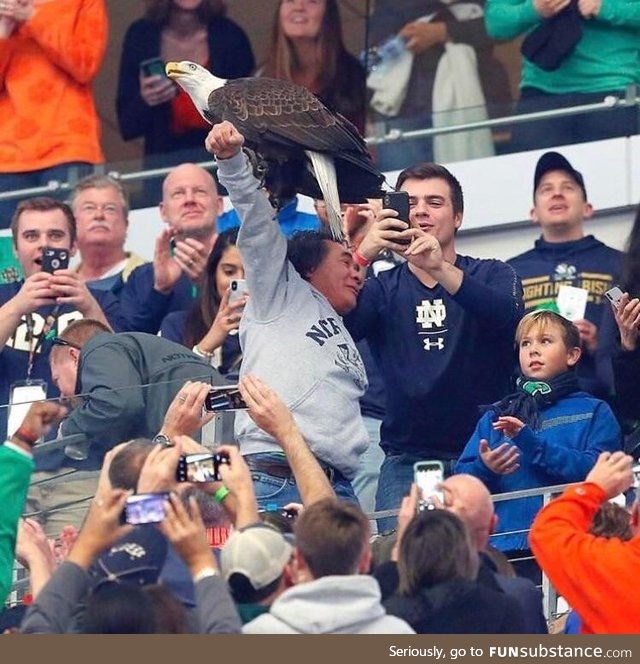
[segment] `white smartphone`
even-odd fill
[[[418,488],[418,511],[434,508],[433,498],[437,497],[440,502],[444,504],[444,495],[440,486],[444,479],[444,468],[442,462],[435,460],[426,460],[417,462],[413,465],[414,473],[414,481]]]
[[[605,292],[605,297],[609,300],[611,304],[615,307],[623,296],[624,294],[622,290],[618,286],[614,286],[609,290]]]
[[[230,304],[240,299],[249,292],[247,287],[246,280],[242,279],[233,279],[230,283],[230,289],[229,302]]]

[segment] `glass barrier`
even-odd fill
[[[588,141],[608,137],[633,135],[640,132],[640,98],[634,85],[616,95],[594,95],[593,102],[548,110],[537,110],[534,103],[523,104],[520,113],[514,113],[514,104],[496,105],[487,110],[482,107],[473,107],[440,113],[430,114],[429,118],[398,118],[370,121],[367,141],[378,167],[384,171],[400,170],[410,164],[431,159],[445,163],[545,147],[553,147],[578,142],[568,128],[561,134],[541,127],[580,126],[590,123],[595,128]],[[173,166],[190,160],[214,172],[217,164],[204,149],[197,148],[145,158],[144,164],[139,160],[113,162],[95,166],[95,172],[112,174],[125,182],[130,193],[132,209],[156,206],[161,198],[161,182]],[[67,182],[51,181],[48,186],[0,192],[0,203],[38,195],[50,195],[66,199],[79,176],[71,171]],[[8,227],[10,218],[4,214],[0,226]]]

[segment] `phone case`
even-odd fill
[[[69,264],[69,252],[67,249],[51,248],[46,247],[43,249],[42,260],[42,271],[52,273],[57,270],[63,269],[67,269]]]
[[[145,76],[165,76],[165,63],[160,57],[156,57],[145,60],[140,63],[140,68]]]
[[[233,279],[230,284],[230,288],[229,303],[232,303],[243,297],[247,293],[246,282],[244,279]]]
[[[616,286],[605,292],[605,296],[610,302],[610,303],[615,305],[623,296],[623,292],[620,288]]]
[[[398,213],[398,218],[408,223],[410,210],[409,199],[407,192],[385,192],[383,199],[383,207],[386,208],[396,210]]]

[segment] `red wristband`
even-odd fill
[[[39,436],[35,436],[32,431],[22,425],[14,432],[13,436],[14,436],[23,442],[31,446],[35,445],[39,438]]]
[[[359,249],[355,249],[352,254],[354,261],[361,266],[366,267],[372,263],[362,255],[359,251]]]

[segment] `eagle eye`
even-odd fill
[[[192,65],[191,63],[190,68],[195,71],[196,69],[196,67],[193,63]]]

